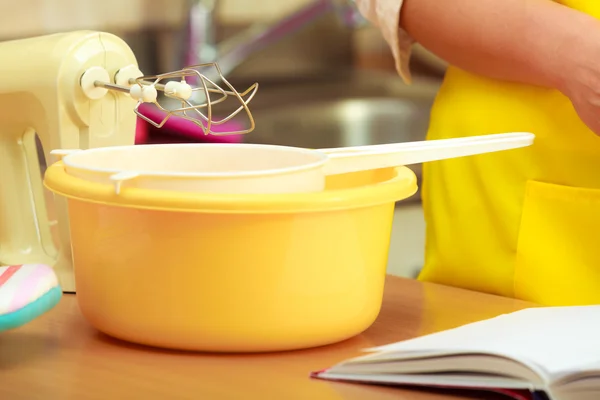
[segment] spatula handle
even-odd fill
[[[529,146],[534,142],[535,134],[524,132],[522,133],[508,133],[449,139],[366,146],[318,150],[329,156],[329,160],[325,166],[325,175],[331,175],[366,170],[415,164],[426,162],[508,150]]]

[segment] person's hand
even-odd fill
[[[567,96],[571,101],[576,111],[581,119],[595,134],[600,135],[600,21],[595,32],[587,32],[581,36],[582,40],[576,43],[573,43],[571,48],[565,52],[568,57],[564,60],[563,67],[562,78],[557,85],[559,90]]]
[[[585,76],[575,77],[567,84],[569,86],[564,91],[571,101],[580,118],[596,135],[600,135],[600,80],[591,76]],[[600,66],[597,74],[600,78]]]

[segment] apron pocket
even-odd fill
[[[515,297],[545,305],[583,305],[600,303],[600,234],[600,189],[593,189],[563,186],[530,180],[527,184],[517,249],[514,283]]]

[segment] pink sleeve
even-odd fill
[[[403,0],[355,0],[359,10],[367,20],[379,28],[384,38],[390,47],[394,57],[397,72],[407,84],[411,82],[411,76],[409,66],[412,45],[414,41],[400,26],[400,16]]]

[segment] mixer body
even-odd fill
[[[133,65],[137,68],[137,61],[129,46],[121,39],[108,33],[81,31],[0,43],[0,157],[0,265],[11,265],[27,263],[43,263],[54,266],[64,291],[75,292],[67,204],[64,198],[55,197],[43,187],[43,179],[36,146],[36,134],[43,148],[43,158],[50,162],[50,151],[54,149],[85,149],[109,146],[134,144],[136,117],[132,111],[137,102],[126,94],[112,91],[96,100],[88,98],[81,88],[80,80],[85,71],[92,67],[104,67],[112,80],[120,69]]]

